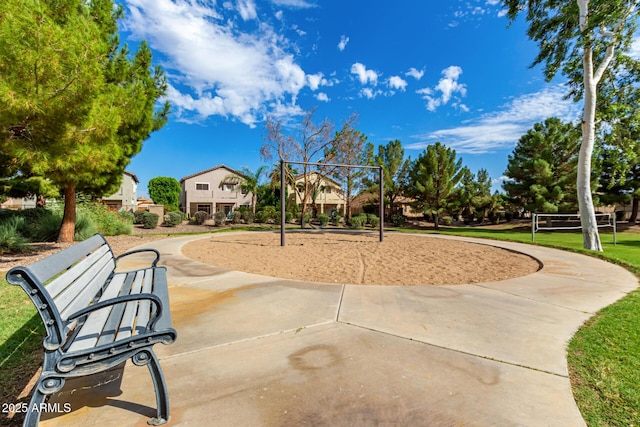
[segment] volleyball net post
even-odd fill
[[[286,234],[285,230],[286,220],[286,200],[285,198],[286,184],[285,174],[287,165],[325,166],[332,167],[354,168],[367,169],[378,169],[379,189],[379,241],[383,243],[384,237],[384,178],[382,166],[348,165],[340,164],[286,161],[281,158],[280,163],[280,226],[281,246],[286,246]]]
[[[532,213],[532,219],[531,230],[532,242],[535,242],[535,233],[542,231],[575,230],[581,230],[582,226],[580,222],[580,218],[579,214],[563,214],[541,213]],[[597,226],[598,228],[611,227],[613,231],[613,243],[615,247],[617,243],[617,226],[615,213],[605,213],[603,214],[595,214]],[[551,219],[554,218],[559,218],[563,219],[562,225],[557,226],[549,225],[540,228],[540,217]],[[606,219],[606,222],[598,223],[598,218]]]

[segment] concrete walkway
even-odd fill
[[[566,345],[579,326],[601,308],[607,306],[638,286],[635,276],[620,267],[586,256],[523,244],[430,235],[422,237],[475,241],[526,253],[539,260],[544,267],[535,274],[505,281],[459,286],[399,287],[324,284],[280,279],[237,272],[198,263],[181,255],[181,245],[207,235],[172,238],[147,244],[161,251],[163,263],[168,267],[171,290],[171,309],[178,340],[171,346],[155,345],[168,383],[171,406],[170,425],[181,426],[509,426],[585,426],[571,394],[566,358]],[[68,381],[61,393],[49,402],[71,403],[72,413],[43,414],[42,426],[143,425],[155,410],[155,398],[148,370],[131,365],[88,379]]]

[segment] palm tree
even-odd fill
[[[261,166],[254,172],[247,167],[241,167],[241,174],[231,174],[226,177],[223,182],[229,179],[240,179],[239,184],[242,192],[246,194],[250,192],[252,195],[252,211],[255,215],[257,200],[257,187],[262,176],[267,171],[267,165]]]

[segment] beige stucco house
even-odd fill
[[[102,202],[111,210],[118,210],[135,211],[137,208],[137,186],[139,181],[136,175],[130,172],[124,171],[120,187],[118,191],[110,196],[102,198]]]
[[[316,205],[319,213],[330,214],[335,210],[344,213],[346,204],[345,197],[342,191],[339,183],[328,177],[322,175],[316,172],[307,173],[308,177],[308,183],[311,185],[318,183],[318,191],[315,200]],[[300,205],[302,203],[301,196],[305,195],[302,190],[304,187],[304,175],[302,174],[295,177],[295,185],[300,189],[298,193],[289,186],[288,192],[290,197],[295,200],[296,204]],[[312,198],[310,194],[307,204],[312,205]]]
[[[242,174],[235,170],[224,165],[219,165],[212,168],[184,177],[180,181],[181,188],[180,201],[181,210],[187,214],[191,215],[198,211],[203,211],[211,215],[216,212],[221,211],[227,214],[241,206],[251,206],[252,193],[243,194],[240,185]]]

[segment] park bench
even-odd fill
[[[22,287],[36,307],[43,321],[46,333],[43,343],[44,357],[42,371],[35,386],[23,426],[37,426],[45,399],[62,388],[67,378],[86,376],[107,370],[131,359],[136,366],[147,365],[152,376],[157,402],[157,417],[150,419],[148,424],[159,425],[168,421],[169,403],[165,379],[153,348],[156,343],[170,344],[177,338],[171,320],[165,267],[156,267],[160,254],[154,249],[133,250],[116,258],[103,236],[97,234],[84,241],[28,266],[12,268],[7,274],[8,283]],[[124,257],[146,251],[153,258],[145,268],[122,271],[116,265]]]

